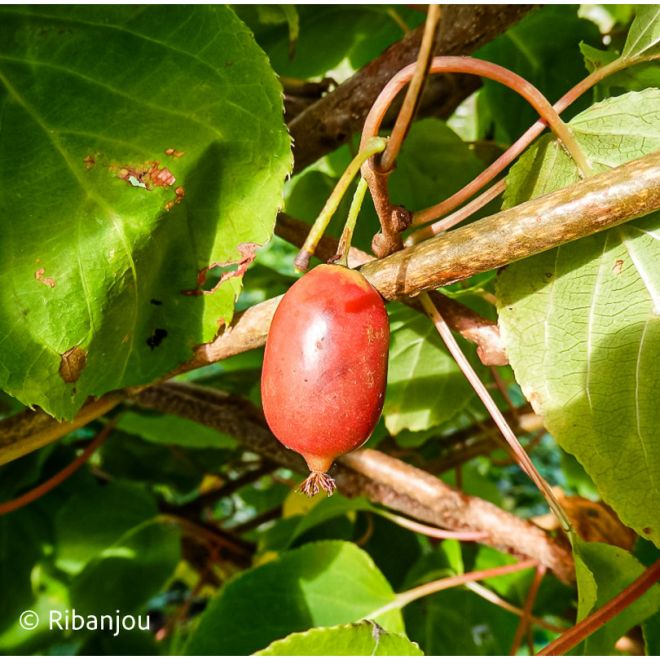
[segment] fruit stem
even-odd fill
[[[380,137],[373,137],[366,141],[363,147],[353,159],[340,178],[312,227],[304,243],[295,260],[295,266],[298,271],[304,272],[308,269],[310,260],[332,217],[336,211],[351,182],[358,173],[363,164],[377,153],[381,153],[387,145],[387,139]]]
[[[479,377],[463,353],[447,324],[427,293],[420,294],[419,299],[424,309],[433,322],[438,332],[455,360],[490,414],[505,439],[513,451],[519,465],[535,484],[543,494],[551,510],[556,516],[565,532],[569,533],[572,529],[571,524],[549,485],[538,472],[534,465]]]
[[[351,243],[358,216],[360,212],[368,186],[366,180],[361,177],[357,185],[351,204],[345,226],[339,241],[336,262],[340,265],[348,267],[348,256],[350,251]]]

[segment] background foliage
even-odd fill
[[[152,382],[186,360],[238,311],[282,293],[293,283],[295,248],[272,235],[278,209],[311,223],[356,149],[358,137],[287,180],[293,162],[282,104],[303,81],[344,80],[425,19],[423,13],[405,6],[268,6],[241,7],[1,7],[0,15],[0,413],[4,418],[35,404],[56,418],[72,418],[88,396]],[[399,608],[395,595],[435,579],[512,563],[512,557],[476,543],[437,542],[396,525],[365,499],[306,499],[291,490],[301,477],[242,450],[235,440],[189,420],[122,407],[116,429],[86,467],[28,507],[0,517],[0,645],[2,653],[141,654],[339,654],[346,649],[363,655],[507,654],[519,619],[466,587],[444,591]],[[660,502],[657,410],[660,284],[660,217],[655,214],[443,290],[487,318],[499,319],[512,367],[484,368],[467,342],[462,345],[504,411],[541,414],[548,430],[521,432],[537,466],[564,495],[605,500],[636,534],[625,550],[615,535],[575,541],[577,589],[546,574],[533,613],[556,627],[569,627],[618,593],[657,558]],[[484,412],[427,318],[399,304],[388,305],[392,334],[385,414],[369,442],[517,515],[530,518],[547,512],[539,494],[500,448]],[[553,101],[593,69],[616,58],[653,54],[660,40],[658,7],[567,5],[539,8],[475,54],[521,73]],[[446,120],[430,116],[413,124],[391,180],[392,198],[413,210],[430,206],[468,183],[534,121],[534,113],[509,91],[487,82]],[[659,149],[658,69],[643,65],[611,77],[567,111],[575,137],[600,171]],[[571,160],[551,137],[543,137],[510,169],[504,206],[512,206],[578,180]],[[18,496],[67,466],[104,424],[97,422],[0,469],[0,503]],[[28,608],[45,618],[48,611],[149,613],[152,630],[119,634],[22,630],[17,617]],[[657,654],[657,586],[577,649],[584,654],[611,653],[622,634]],[[260,349],[176,378],[259,401]],[[517,607],[524,606],[532,570],[486,581],[485,587]],[[366,250],[379,223],[369,202],[361,216],[354,244]],[[531,642],[537,651],[558,634],[535,625]],[[347,209],[343,205],[329,231],[337,236]]]

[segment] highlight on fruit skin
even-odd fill
[[[389,322],[382,298],[359,272],[339,265],[320,265],[301,277],[284,295],[274,315],[266,343],[261,382],[262,401],[266,420],[272,432],[284,446],[297,452],[305,458],[311,474],[300,489],[312,496],[324,489],[330,495],[336,486],[327,473],[336,458],[359,447],[367,441],[380,418],[385,396],[389,342]]]

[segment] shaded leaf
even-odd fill
[[[60,569],[70,573],[79,573],[90,560],[114,543],[132,528],[156,515],[158,511],[154,498],[143,489],[133,484],[113,482],[103,486],[95,484],[76,493],[58,510],[55,519],[55,532],[57,546],[56,565]]]
[[[388,382],[384,410],[385,423],[390,433],[396,434],[403,430],[422,431],[436,426],[450,419],[470,401],[474,394],[473,390],[455,362],[446,350],[432,322],[424,316],[401,305],[393,305],[389,308],[391,331],[391,337],[388,372]]]
[[[0,12],[0,178],[3,194],[0,204],[0,310],[0,335],[4,340],[0,365],[0,386],[26,404],[36,404],[57,417],[71,417],[89,395],[149,382],[191,356],[194,347],[213,338],[220,322],[230,322],[241,283],[240,276],[257,247],[270,239],[290,158],[289,141],[282,119],[281,89],[265,58],[244,26],[227,7],[116,7],[112,12],[92,6],[53,7],[4,6]],[[218,277],[225,282],[211,295],[183,295],[204,285],[209,289]],[[212,282],[198,282],[198,276],[215,263]],[[99,57],[100,43],[112,57]]]
[[[573,546],[576,563],[576,575],[578,586],[578,621],[604,605],[620,593],[642,573],[645,567],[629,553],[620,548],[601,543],[588,543],[574,537]],[[641,597],[629,605],[620,613],[596,631],[585,640],[582,650],[584,655],[608,655],[612,653],[617,640],[631,629],[660,610],[660,586],[655,585]]]
[[[45,540],[39,518],[28,510],[22,510],[0,517],[0,582],[5,597],[0,598],[0,631],[16,623],[17,617],[33,600],[32,586],[30,577],[33,567],[42,555],[42,544]]]
[[[579,48],[581,41],[597,47],[601,41],[599,31],[593,23],[577,16],[578,5],[554,5],[543,7],[531,12],[518,23],[490,43],[478,50],[475,56],[507,67],[533,84],[553,103],[584,77]],[[494,81],[485,80],[483,90],[480,94],[487,105],[494,127],[495,136],[509,143],[516,139],[539,117],[525,100],[512,90]],[[588,100],[584,97],[571,107],[569,112],[573,113],[586,107]]]
[[[368,656],[419,656],[423,654],[417,645],[401,634],[387,632],[374,623],[365,621],[358,624],[313,629],[302,633],[294,633],[283,639],[272,643],[265,649],[254,654],[259,656],[270,655],[290,655],[323,656],[330,655],[341,656],[345,655]]]
[[[181,557],[180,533],[177,527],[152,519],[128,531],[124,536],[102,550],[73,581],[70,591],[72,606],[83,615],[113,613],[117,610],[133,614],[163,587],[174,571]]]
[[[461,589],[450,589],[423,599],[408,606],[405,611],[406,628],[411,639],[419,644],[425,654],[438,656],[453,655],[508,655],[518,621],[518,617],[484,600],[472,592]]]
[[[192,448],[233,448],[237,445],[234,439],[207,426],[178,416],[172,415],[129,411],[121,415],[118,425],[119,429],[139,436],[151,442],[162,444],[172,444]]]
[[[424,15],[402,6],[390,9],[386,7],[353,5],[297,6],[297,21],[285,15],[282,9],[287,5],[280,5],[266,10],[260,6],[243,6],[237,9],[238,13],[254,31],[258,43],[267,53],[274,68],[279,75],[301,79],[331,75],[343,79],[378,55],[388,46],[403,37],[406,30],[392,15],[395,10],[413,28],[424,20]],[[295,40],[295,51],[290,45]]]

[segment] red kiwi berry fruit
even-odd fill
[[[287,291],[276,310],[267,339],[261,381],[262,404],[269,427],[281,443],[304,457],[311,473],[300,489],[311,497],[322,489],[331,494],[334,489],[334,481],[327,473],[336,458],[361,446],[373,432],[381,413],[385,394],[389,340],[388,318],[382,298],[359,272],[340,265],[319,265],[303,276]]]

